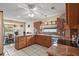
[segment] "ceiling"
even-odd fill
[[[18,19],[23,20],[31,20],[29,19],[33,20],[31,19],[35,20],[33,19],[38,19],[42,18],[51,17],[55,15],[64,13],[65,11],[65,4],[63,3],[0,3],[0,10],[3,10],[4,12],[4,18],[8,18],[15,19],[20,20]]]

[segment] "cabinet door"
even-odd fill
[[[17,36],[15,39],[15,48],[18,49],[19,49],[19,38]]]
[[[36,40],[35,40],[37,44],[41,44],[41,36],[40,35],[36,35]]]
[[[48,47],[52,46],[51,45],[51,37],[40,35],[38,35],[36,39],[36,42],[41,45]]]
[[[27,46],[31,45],[35,43],[35,39],[34,36],[27,36]]]
[[[30,36],[30,43],[31,45],[35,43],[35,39],[34,36]]]
[[[38,22],[34,22],[34,27],[39,30],[42,23],[42,21],[36,21]]]
[[[68,31],[70,32],[69,35],[71,39],[73,34],[74,36],[75,32],[77,34],[78,33],[79,23],[79,3],[67,3],[66,6],[66,16],[68,23],[69,27]],[[67,33],[68,33],[68,32],[67,31]],[[68,35],[67,34],[67,36],[68,36]]]
[[[26,47],[26,38],[24,37],[19,37],[19,48],[22,48]]]
[[[79,8],[78,10],[79,7],[78,6],[79,4],[73,3],[69,3],[67,4],[66,5],[66,16],[68,23],[70,27],[71,28],[72,28],[76,27],[78,18],[79,18],[78,16]]]
[[[32,36],[31,39],[31,44],[34,44],[35,42],[35,36]]]
[[[29,46],[31,44],[30,39],[32,37],[27,37],[27,46]]]
[[[50,47],[51,45],[51,37],[47,36],[43,36],[42,44],[47,47]]]

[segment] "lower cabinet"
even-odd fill
[[[20,49],[26,47],[30,45],[32,45],[36,43],[37,44],[39,44],[46,47],[50,47],[52,45],[51,42],[51,37],[49,36],[40,35],[36,35],[32,36],[33,35],[29,35],[27,36],[22,36],[16,37],[15,46],[15,48],[19,50]]]
[[[51,41],[51,37],[50,36],[38,35],[36,37],[36,43],[44,46],[49,47],[52,45]]]
[[[21,37],[16,37],[15,46],[16,49],[20,49],[26,47],[26,36],[19,36]]]
[[[27,46],[31,45],[35,43],[35,39],[34,36],[27,36],[26,46],[27,44]]]

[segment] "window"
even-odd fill
[[[43,29],[42,32],[57,32],[57,29]]]

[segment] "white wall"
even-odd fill
[[[30,21],[26,22],[26,29],[25,27],[26,33],[28,32],[31,32],[31,34],[34,34],[34,28],[33,21]],[[30,27],[27,26],[30,25]]]
[[[24,29],[24,27],[20,27],[18,24],[18,26],[14,28],[14,34],[17,30],[18,31],[18,35],[21,35],[19,36],[23,35]]]

